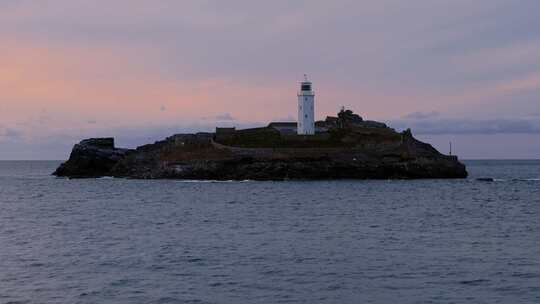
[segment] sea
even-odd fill
[[[61,163],[57,161],[30,161],[0,162],[0,303],[513,303],[540,303],[540,160],[475,160],[465,162],[471,176],[467,179],[443,180],[363,180],[267,182],[245,181],[216,182],[212,181],[138,180],[106,178],[70,180],[49,175]],[[476,179],[493,178],[491,182]]]

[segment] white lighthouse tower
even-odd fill
[[[314,135],[315,133],[314,103],[315,95],[312,89],[312,83],[308,80],[307,75],[304,75],[305,78],[303,82],[301,82],[301,88],[298,94],[298,118],[297,133],[300,135]]]

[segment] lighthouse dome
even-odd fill
[[[301,91],[311,91],[312,89],[312,83],[310,82],[302,82],[301,85]]]

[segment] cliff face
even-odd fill
[[[382,124],[376,124],[359,121],[357,125],[345,124],[347,126],[337,128],[330,126],[329,131],[312,136],[283,135],[271,127],[245,130],[229,131],[223,137],[213,133],[181,134],[170,137],[163,141],[129,150],[115,148],[112,139],[97,139],[85,140],[75,146],[69,160],[60,166],[54,174],[58,176],[77,177],[109,176],[148,179],[155,178],[228,180],[338,179],[349,178],[353,179],[424,178],[463,178],[467,176],[466,168],[456,157],[442,155],[430,145],[416,140],[409,131],[398,133]],[[339,124],[344,125],[341,117]]]
[[[70,155],[69,160],[61,165],[53,174],[57,176],[80,177],[99,177],[109,175],[112,168],[125,158],[125,157],[130,150],[124,149],[118,149],[114,147],[114,138],[95,138],[81,141],[80,143],[75,145]]]

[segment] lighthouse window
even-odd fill
[[[301,89],[303,91],[311,91],[311,85],[307,84],[302,84]]]
[[[307,101],[307,97],[306,98],[305,96],[304,101]]]
[[[306,113],[305,116],[306,120],[308,117],[308,115]]]

